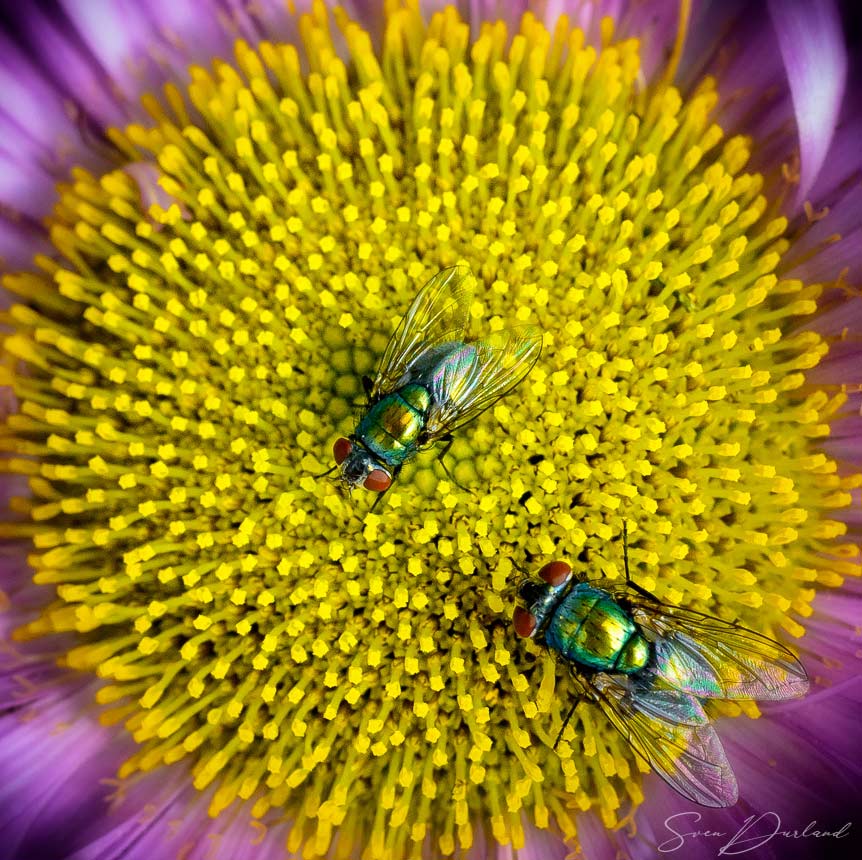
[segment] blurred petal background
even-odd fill
[[[859,34],[850,2],[705,2],[682,5],[690,17],[684,52],[674,53],[680,6],[675,2],[606,2],[486,3],[472,1],[458,6],[476,33],[480,21],[503,17],[514,23],[527,8],[552,25],[563,10],[598,44],[604,14],[615,18],[617,33],[641,38],[645,81],[654,83],[670,72],[684,93],[705,74],[716,75],[721,96],[715,119],[727,130],[753,136],[753,166],[767,176],[767,192],[791,219],[790,235],[799,234],[784,264],[783,276],[833,283],[811,328],[836,338],[828,357],[812,374],[818,384],[851,386],[846,418],[836,424],[826,450],[849,471],[862,466],[862,300],[860,296],[862,249],[862,106],[859,95]],[[229,56],[235,38],[297,41],[297,21],[280,2],[165,0],[143,4],[128,0],[67,0],[4,6],[0,15],[0,253],[5,271],[26,269],[36,253],[51,253],[43,221],[56,200],[55,187],[75,164],[100,172],[123,162],[104,134],[107,127],[144,119],[139,96],[168,82],[186,83],[189,65]],[[161,769],[120,789],[113,777],[134,744],[124,733],[98,725],[89,706],[95,683],[52,667],[37,645],[0,649],[0,852],[2,860],[107,860],[111,858],[275,858],[284,856],[285,827],[252,827],[236,812],[216,839],[205,811],[208,801],[187,784],[182,763],[166,779]],[[697,811],[703,818],[690,828],[734,833],[748,816],[774,810],[785,826],[800,829],[815,818],[824,830],[838,829],[862,808],[860,755],[860,587],[850,577],[839,591],[818,595],[799,647],[816,687],[806,700],[764,708],[764,719],[723,721],[720,730],[741,785],[740,805],[729,810],[693,810],[653,775],[645,780],[646,799],[629,826],[609,833],[594,816],[583,815],[580,827],[581,852],[589,860],[659,857],[668,815]],[[24,545],[9,543],[0,548],[0,597],[12,610],[0,613],[2,639],[46,599],[29,581]],[[860,848],[857,822],[842,842],[774,839],[749,853],[758,858],[849,856]],[[565,857],[568,851],[549,833],[530,831],[521,858]],[[357,1],[344,6],[379,39],[383,20],[381,4]],[[719,843],[706,837],[690,839],[676,856],[715,857]],[[857,544],[862,532],[862,499],[856,489],[854,506],[842,513]],[[24,482],[3,475],[3,498],[20,493]],[[511,851],[477,844],[474,856],[511,856]],[[423,3],[426,16],[446,4]],[[6,394],[1,409],[13,407]]]

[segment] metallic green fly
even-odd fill
[[[519,591],[528,608],[517,607],[512,618],[516,633],[544,644],[566,661],[583,698],[594,701],[637,753],[653,767],[671,787],[694,802],[710,807],[731,806],[738,798],[737,784],[720,740],[705,713],[702,701],[710,699],[779,700],[803,696],[808,690],[808,678],[801,664],[786,647],[749,629],[697,612],[663,604],[630,579],[626,534],[624,530],[625,588],[599,587],[573,577],[571,565],[563,561],[550,562],[538,572],[543,582],[526,581]],[[557,735],[557,744],[578,703],[573,704]]]
[[[475,280],[466,266],[458,266],[440,271],[420,290],[389,342],[374,380],[363,379],[368,401],[351,437],[337,439],[332,450],[342,482],[350,489],[360,486],[381,493],[389,489],[404,465],[422,449],[441,441],[447,445],[440,454],[441,462],[451,443],[452,433],[475,418],[520,383],[539,358],[543,336],[539,328],[524,326],[498,332],[478,341],[467,336]]]

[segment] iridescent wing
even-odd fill
[[[481,341],[461,344],[448,358],[436,364],[434,373],[427,378],[432,401],[426,425],[427,440],[432,441],[468,423],[519,384],[532,368],[540,355],[542,343],[542,331],[536,327],[524,326],[498,332]]]
[[[469,321],[469,312],[473,297],[474,279],[468,266],[457,266],[439,271],[422,287],[391,337],[379,366],[371,391],[372,400],[391,392],[401,385],[406,372],[428,349],[440,344],[464,339]]]
[[[635,676],[607,674],[605,684],[610,684],[620,690],[625,700],[630,703],[632,709],[652,719],[688,726],[705,726],[709,721],[700,702],[690,693],[668,687],[662,679],[652,674],[639,673]]]
[[[737,783],[726,757],[721,741],[703,711],[701,704],[694,696],[678,690],[656,690],[624,676],[597,674],[592,680],[594,697],[611,723],[643,759],[647,761],[665,781],[686,798],[705,806],[720,807],[732,805],[738,798]]]
[[[805,670],[793,654],[781,644],[763,635],[723,620],[681,608],[644,602],[635,604],[633,615],[638,624],[655,635],[654,644],[655,659],[652,670],[673,687],[690,692],[700,698],[778,700],[799,697],[807,694],[809,683]]]

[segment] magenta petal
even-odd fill
[[[847,71],[847,55],[842,33],[840,17],[834,3],[826,0],[770,0],[769,8],[789,82],[800,142],[801,176],[795,204],[800,205],[806,198],[823,166],[834,133],[845,88]]]

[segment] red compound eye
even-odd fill
[[[352,449],[352,444],[347,438],[340,438],[333,444],[333,453],[336,464],[341,465],[349,455]]]
[[[539,572],[539,577],[549,585],[554,586],[559,586],[566,582],[571,574],[572,568],[567,562],[561,561],[554,561],[543,566]]]
[[[391,476],[381,469],[373,469],[365,480],[363,485],[366,489],[377,492],[382,492],[388,489],[392,482]]]
[[[516,634],[525,638],[529,638],[535,630],[537,622],[535,616],[525,609],[519,606],[515,608],[513,615],[513,624]]]

